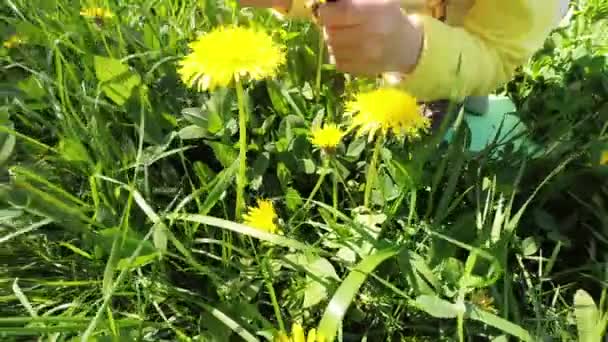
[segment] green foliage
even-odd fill
[[[453,112],[455,137],[448,146],[441,141],[450,121],[437,131],[411,143],[389,136],[377,150],[376,173],[371,181],[369,163],[375,148],[364,139],[347,135],[331,156],[315,149],[309,141],[310,128],[329,122],[344,123],[343,102],[355,91],[377,87],[377,81],[341,75],[319,57],[319,32],[312,23],[282,21],[267,12],[239,8],[235,2],[154,0],[95,2],[117,14],[110,20],[88,20],[78,14],[89,1],[61,0],[10,0],[0,10],[0,39],[17,32],[29,38],[22,46],[0,50],[0,265],[0,338],[10,341],[39,337],[56,341],[99,340],[262,341],[298,322],[332,339],[385,341],[526,340],[598,341],[607,329],[605,249],[608,245],[608,170],[598,162],[608,143],[606,0],[580,1],[571,22],[555,31],[542,49],[507,88],[536,141],[546,148],[531,158],[508,143],[473,154],[467,150],[468,132],[461,113]],[[288,61],[277,78],[246,84],[243,97],[247,114],[247,204],[252,207],[258,198],[270,199],[277,211],[280,233],[265,232],[246,225],[234,215],[239,150],[237,93],[231,89],[199,93],[186,88],[175,71],[191,40],[214,27],[234,23],[263,26],[288,48]],[[368,182],[370,202],[362,207]]]

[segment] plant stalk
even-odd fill
[[[237,75],[235,78],[239,115],[239,168],[236,181],[237,185],[237,195],[235,213],[235,220],[240,220],[245,206],[245,199],[244,195],[246,183],[247,182],[246,175],[247,165],[246,161],[247,155],[247,114],[245,106],[245,99],[243,87],[241,81]]]
[[[321,37],[323,36],[319,37],[319,46],[318,57],[316,75],[315,89],[316,91],[317,99],[321,99],[321,91],[322,71],[323,63],[325,48],[325,41],[323,37]]]
[[[374,150],[367,174],[367,178],[364,196],[364,207],[369,209],[372,194],[372,190],[377,177],[377,166],[380,153],[384,140],[384,134],[380,134],[376,140],[376,142]]]

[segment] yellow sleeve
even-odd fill
[[[536,50],[540,48],[551,30],[559,20],[559,3],[555,0],[477,0],[466,16],[462,27],[453,27],[428,16],[418,16],[424,28],[424,42],[423,49],[416,68],[402,80],[401,85],[420,100],[429,101],[440,99],[459,99],[471,95],[487,95],[511,78],[516,68],[526,62]]]

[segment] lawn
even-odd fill
[[[574,0],[570,15],[513,80],[496,92],[513,100],[516,115],[527,128],[519,135],[490,141],[480,152],[469,150],[472,133],[464,111],[452,110],[442,126],[432,130],[409,94],[388,89],[378,80],[342,74],[331,65],[315,23],[283,20],[269,11],[242,9],[236,1],[118,0],[2,0],[0,11],[0,336],[3,341],[303,341],[379,341],[602,341],[608,322],[608,0]],[[221,73],[230,66],[225,56],[238,53],[251,62],[247,74]]]

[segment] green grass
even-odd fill
[[[515,101],[534,139],[549,148],[534,159],[510,147],[497,152],[496,144],[477,154],[467,153],[468,130],[460,124],[449,147],[441,143],[442,131],[410,143],[391,137],[378,146],[374,182],[367,186],[374,146],[350,134],[328,162],[307,141],[311,126],[321,122],[343,122],[344,100],[354,91],[376,87],[375,80],[352,79],[319,62],[319,34],[312,23],[283,22],[264,11],[241,10],[234,2],[158,0],[100,1],[117,16],[104,22],[87,21],[79,15],[80,9],[91,4],[83,0],[5,0],[0,10],[0,37],[4,41],[15,32],[28,38],[24,45],[0,49],[0,334],[2,340],[97,341],[264,341],[296,322],[346,341],[439,341],[508,340],[599,341],[607,326],[608,166],[598,164],[602,150],[608,149],[608,72],[607,48],[608,3],[604,0],[580,1],[570,24],[556,30],[544,47],[505,89]],[[256,198],[272,199],[278,211],[283,235],[263,233],[234,219],[239,168],[239,106],[234,89],[198,93],[187,89],[176,74],[176,62],[185,55],[189,41],[214,27],[231,23],[263,25],[288,47],[288,61],[277,78],[244,85],[245,107],[249,114],[246,203],[253,206]]]

